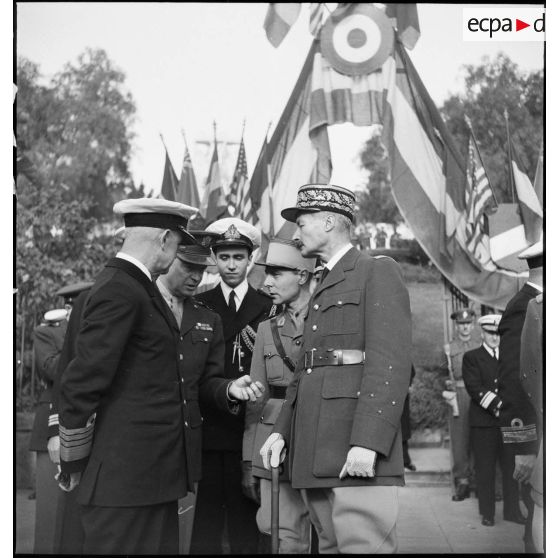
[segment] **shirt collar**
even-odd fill
[[[237,310],[239,309],[248,290],[248,282],[245,278],[242,283],[237,286],[233,288],[228,285],[221,279],[220,285],[225,299],[227,302],[229,299],[230,293],[233,289],[235,293],[235,299],[237,302]]]
[[[491,356],[494,356],[494,350],[487,345],[487,344],[483,342],[483,346]],[[498,360],[499,356],[499,348],[497,347],[495,349],[496,353],[496,357]]]
[[[539,292],[543,292],[543,291],[542,287],[533,282],[527,281],[527,284],[531,286],[537,290]]]
[[[147,267],[140,261],[136,258],[132,256],[121,251],[116,254],[116,257],[125,260],[139,268],[144,274],[148,277],[149,281],[152,281],[152,277]]]
[[[161,278],[161,276],[159,276],[156,281],[157,286],[163,297],[167,302],[168,304],[169,299],[174,300],[178,302],[181,302],[185,299],[179,298],[177,297],[170,292],[164,283]]]
[[[352,244],[351,243],[347,243],[347,244],[337,251],[330,259],[326,264],[325,267],[331,271],[337,262],[352,248]]]

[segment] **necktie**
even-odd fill
[[[233,289],[230,293],[229,297],[228,306],[230,310],[236,313],[235,294],[234,290]]]
[[[496,360],[498,359],[497,351],[496,348],[493,348],[492,351],[493,351],[493,355]]]
[[[325,267],[324,266],[322,273],[321,272],[320,284],[322,284],[325,280],[325,279],[329,272],[330,271],[329,268]]]

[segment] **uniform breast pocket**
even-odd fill
[[[284,366],[285,366],[274,345],[264,345],[264,363],[267,380],[279,380],[283,378],[284,374]]]
[[[204,345],[209,346],[213,338],[213,331],[205,331],[193,330],[192,333],[192,341],[198,348]]]
[[[358,307],[361,301],[361,290],[355,290],[335,294],[324,297],[322,305],[323,321],[328,327],[328,333],[340,333],[345,334],[359,332],[361,317]]]

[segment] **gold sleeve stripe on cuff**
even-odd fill
[[[488,408],[492,402],[496,397],[495,393],[491,391],[487,391],[481,400],[480,404],[484,409],[488,409]]]
[[[536,441],[537,439],[536,425],[534,424],[532,425],[521,426],[515,427],[502,427],[501,429],[503,437],[503,443],[519,443]]]

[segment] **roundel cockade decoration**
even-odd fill
[[[328,18],[321,31],[320,37],[322,54],[329,62],[334,69],[341,73],[352,76],[368,74],[380,68],[393,49],[394,33],[393,26],[383,11],[369,4],[357,4],[348,15],[337,21]]]

